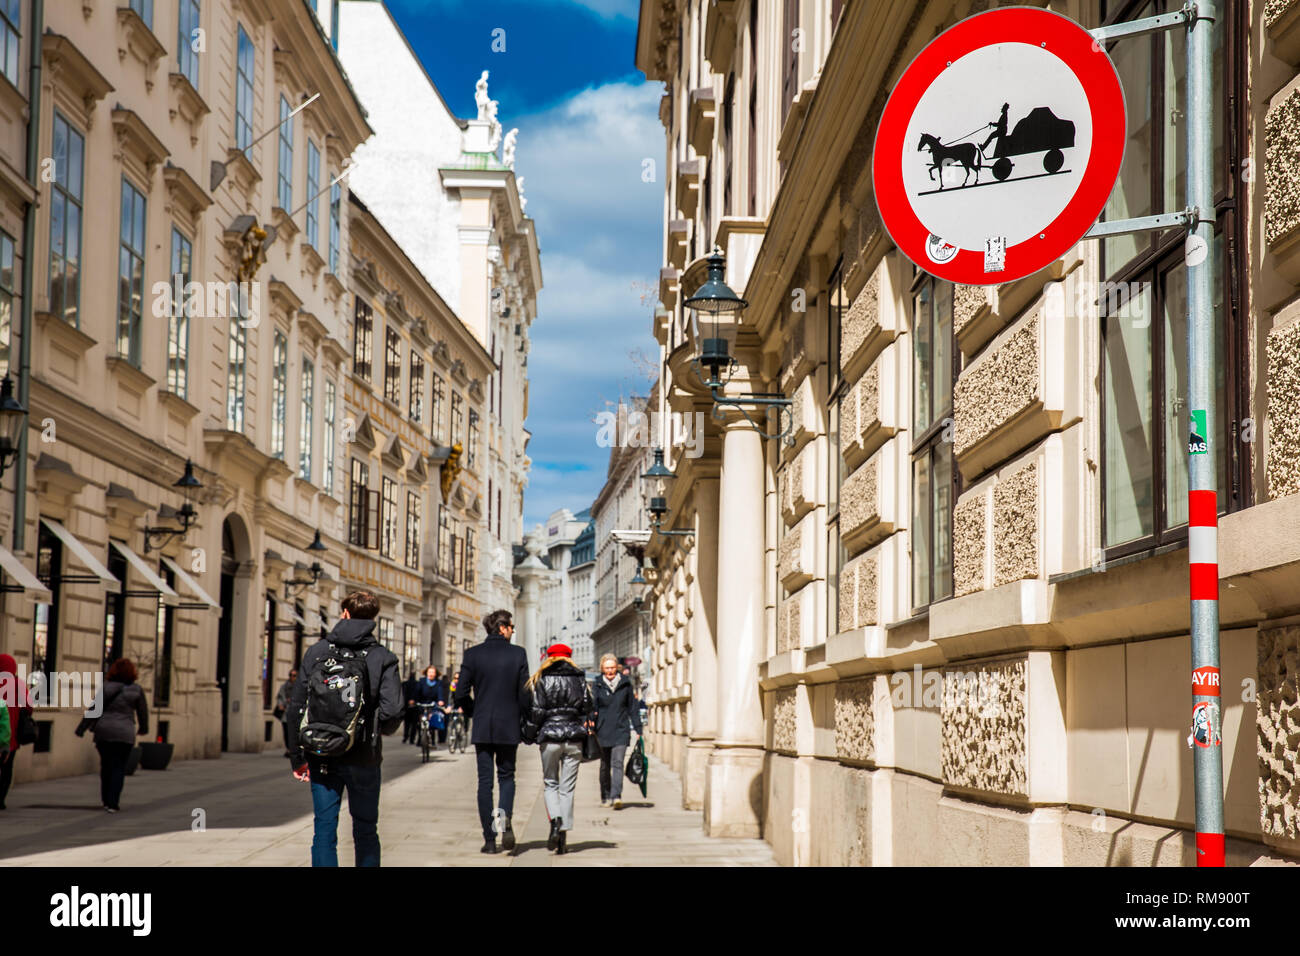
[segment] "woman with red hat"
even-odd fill
[[[0,706],[6,707],[9,729],[9,741],[6,746],[0,749],[0,810],[5,809],[5,803],[12,781],[17,752],[21,744],[19,729],[23,717],[30,716],[32,709],[26,687],[17,679],[17,666],[15,658],[8,654],[0,654]]]
[[[548,647],[546,660],[526,683],[527,698],[524,709],[522,735],[526,742],[539,744],[544,778],[544,798],[551,826],[547,847],[558,853],[567,853],[567,832],[572,829],[574,796],[578,771],[583,755],[583,743],[588,735],[593,705],[584,672],[572,662],[570,646],[556,643]]]

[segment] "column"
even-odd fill
[[[718,478],[696,480],[693,491],[695,514],[695,571],[689,599],[692,607],[690,666],[691,697],[687,725],[688,742],[682,777],[684,808],[696,810],[704,807],[708,761],[713,752],[718,727],[717,668],[717,639],[718,537]]]
[[[718,733],[708,765],[704,812],[706,833],[711,836],[761,837],[764,731],[758,675],[762,652],[764,617],[764,532],[763,509],[764,475],[763,437],[741,418],[724,424],[718,506],[717,600],[716,604]]]

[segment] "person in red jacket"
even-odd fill
[[[20,745],[18,729],[21,717],[31,715],[32,709],[27,689],[18,679],[16,659],[8,654],[0,654],[0,704],[7,707],[10,731],[10,740],[7,746],[0,751],[0,810],[4,810],[7,797],[12,781],[17,752]]]

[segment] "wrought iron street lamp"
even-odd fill
[[[652,519],[652,534],[659,534],[668,537],[688,537],[695,533],[690,530],[662,529],[664,517],[668,512],[667,483],[676,477],[672,471],[665,466],[663,448],[655,448],[653,464],[640,476],[646,482],[649,493],[648,511]]]
[[[713,416],[720,419],[725,407],[737,408],[751,426],[766,439],[785,439],[788,445],[794,443],[790,435],[793,426],[792,401],[779,393],[745,393],[729,396],[720,392],[730,381],[738,364],[731,350],[730,337],[734,337],[738,328],[740,315],[749,304],[725,283],[725,256],[717,246],[707,259],[707,279],[684,303],[686,307],[708,316],[700,326],[700,355],[690,363],[702,385],[709,389],[714,405]],[[751,407],[761,409],[766,418],[775,410],[779,429],[770,434],[752,418],[746,409]],[[708,380],[704,379],[700,368],[708,369]],[[729,317],[724,325],[723,316]]]
[[[22,431],[25,426],[27,411],[13,396],[13,380],[7,373],[0,382],[0,476],[14,463],[17,458]]]
[[[145,527],[145,552],[148,553],[152,550],[160,550],[176,535],[184,536],[197,520],[198,516],[192,504],[193,492],[203,487],[194,475],[192,461],[187,459],[184,473],[172,486],[182,490],[185,499],[181,508],[174,513],[180,528],[161,527]]]
[[[310,578],[300,578],[296,577],[284,583],[285,600],[289,600],[308,587],[313,587],[317,584],[324,573],[324,569],[318,560],[314,559],[312,565],[307,569],[311,576]],[[321,540],[320,533],[317,529],[312,543],[307,546],[307,551],[318,553],[326,552],[328,550]]]

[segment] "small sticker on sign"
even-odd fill
[[[985,273],[1000,272],[1005,271],[1005,262],[1007,241],[1005,235],[986,238],[984,261],[984,269]]]
[[[1192,719],[1192,731],[1188,739],[1188,746],[1207,747],[1216,747],[1221,745],[1221,736],[1218,724],[1218,714],[1217,707],[1211,702],[1204,702],[1194,705]]]
[[[1188,451],[1189,455],[1195,455],[1208,454],[1208,443],[1207,439],[1208,431],[1206,410],[1192,410],[1190,420]]]
[[[931,233],[928,238],[926,244],[926,253],[933,262],[940,264],[950,261],[958,251],[958,247]]]

